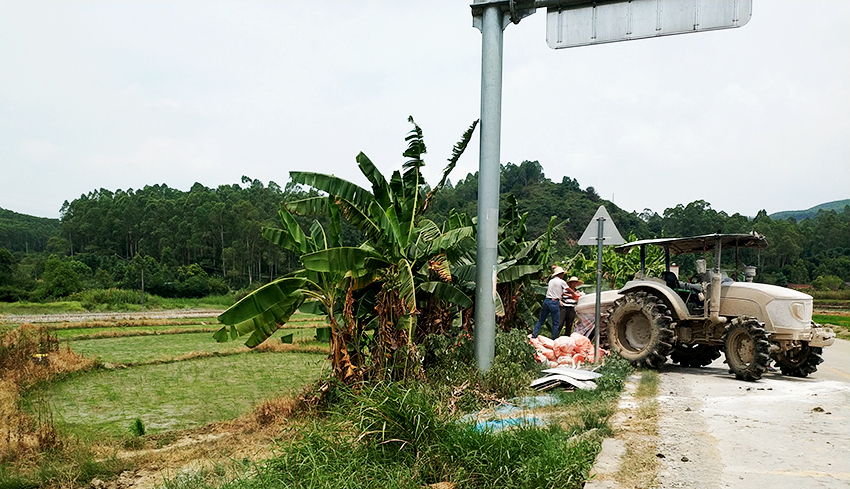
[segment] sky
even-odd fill
[[[432,185],[438,181],[454,144],[480,113],[481,34],[472,25],[470,1],[179,2],[19,1],[0,0],[0,208],[36,216],[58,218],[63,203],[97,189],[137,189],[156,183],[187,191],[196,181],[208,187],[241,182],[242,176],[285,186],[289,171],[315,171],[333,174],[367,186],[354,162],[361,150],[387,175],[402,165],[409,115],[423,128],[427,148],[425,176]],[[501,163],[539,160],[547,177],[558,183],[566,175],[627,211],[656,211],[704,199],[714,210],[753,216],[759,211],[800,210],[850,196],[850,1],[754,0],[752,20],[741,28],[558,50],[546,46],[546,12],[542,9],[504,31]],[[478,132],[450,178],[456,182],[478,169]]]

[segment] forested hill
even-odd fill
[[[46,250],[48,239],[59,234],[61,224],[60,220],[26,215],[0,208],[0,248],[5,248],[11,251],[36,252]]]
[[[770,215],[772,220],[793,218],[799,221],[804,219],[813,218],[817,215],[818,211],[830,211],[841,212],[846,206],[850,206],[850,199],[846,199],[842,200],[821,204],[805,210],[785,211],[775,213]]]
[[[0,209],[0,253],[5,247],[6,279],[0,274],[0,287],[14,287],[14,297],[23,297],[36,287],[51,254],[73,266],[86,287],[138,287],[142,268],[147,290],[162,295],[201,294],[224,288],[236,289],[259,282],[265,282],[301,267],[296,257],[261,238],[263,226],[280,227],[277,212],[281,202],[316,195],[295,185],[281,186],[244,177],[241,183],[209,188],[197,182],[188,192],[161,185],[147,186],[139,190],[96,190],[62,205],[60,220],[37,218]],[[759,280],[771,283],[808,283],[820,276],[833,276],[850,282],[850,207],[816,213],[814,218],[798,221],[771,218],[763,210],[754,218],[714,210],[705,200],[678,204],[661,212],[628,212],[599,197],[592,187],[582,188],[576,180],[565,176],[559,183],[549,180],[536,160],[502,166],[501,195],[514,194],[521,213],[527,212],[528,235],[532,238],[544,233],[552,215],[562,226],[555,235],[552,260],[560,260],[580,251],[575,242],[587,226],[599,205],[605,205],[624,237],[688,236],[720,232],[747,233],[754,230],[766,236],[770,246],[758,255]],[[452,209],[476,217],[478,177],[476,172],[440,190],[426,216],[439,224],[444,223]],[[357,232],[343,221],[343,240],[354,247],[361,241]],[[297,217],[307,229],[313,218]]]

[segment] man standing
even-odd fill
[[[565,331],[568,335],[572,333],[572,326],[576,316],[575,307],[580,296],[585,295],[576,288],[584,283],[575,276],[572,276],[567,282],[567,286],[564,290],[560,304],[560,324],[563,325]]]
[[[532,338],[536,338],[547,316],[551,315],[552,321],[552,339],[556,339],[560,332],[560,300],[568,283],[563,280],[564,271],[561,267],[557,266],[553,268],[552,277],[548,283],[548,287],[545,299],[542,304],[542,308],[539,319],[534,328],[532,334]]]

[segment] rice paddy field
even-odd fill
[[[257,350],[250,350],[239,340],[218,344],[212,334],[221,327],[214,318],[96,321],[49,323],[44,325],[59,337],[62,349],[69,349],[97,362],[98,367],[90,371],[74,374],[31,390],[25,400],[33,410],[43,409],[36,404],[47,403],[59,430],[83,439],[126,436],[130,425],[137,419],[141,420],[149,434],[200,427],[212,422],[233,419],[250,412],[261,402],[299,392],[308,384],[317,381],[326,365],[328,344],[316,341],[316,328],[325,326],[319,318],[304,315],[296,317]],[[286,344],[280,339],[291,334]]]

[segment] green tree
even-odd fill
[[[44,267],[44,272],[42,276],[42,282],[38,287],[34,293],[35,300],[44,300],[50,298],[61,298],[82,290],[82,285],[79,277],[73,266],[68,262],[63,261],[55,255],[51,255],[46,261]]]

